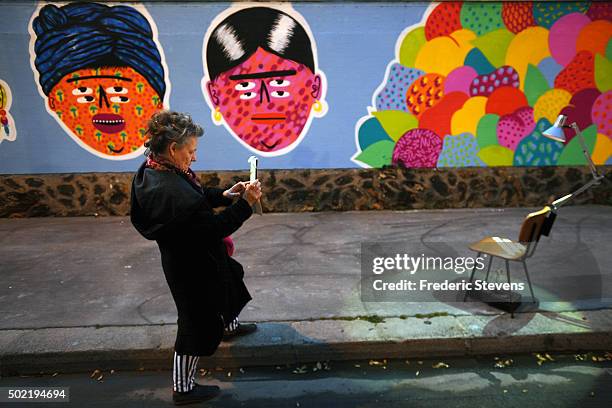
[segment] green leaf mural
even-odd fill
[[[409,113],[401,111],[387,110],[389,111],[377,111],[372,113],[378,120],[386,132],[389,137],[395,141],[399,140],[407,131],[416,128],[418,125],[418,121],[416,117]]]
[[[490,63],[497,67],[503,66],[505,63],[506,51],[511,41],[514,37],[513,33],[504,28],[502,29],[496,30],[483,35],[473,40],[471,43],[481,51]]]
[[[497,127],[499,120],[499,116],[495,114],[485,114],[480,120],[478,124],[476,133],[478,144],[481,149],[487,146],[494,145],[498,145],[497,131]]]
[[[358,131],[358,140],[361,150],[365,150],[369,146],[379,141],[384,140],[391,141],[389,137],[385,131],[382,127],[379,121],[374,117],[372,117],[365,121],[360,127]]]
[[[611,89],[612,89],[612,62],[607,58],[599,54],[595,54],[595,80],[598,90],[603,93]]]
[[[530,106],[534,106],[539,97],[543,94],[550,89],[548,82],[545,77],[538,68],[530,64],[528,64],[526,76],[525,81],[525,94],[527,98],[528,102]]]
[[[407,67],[413,67],[417,56],[418,52],[423,44],[425,44],[426,40],[424,27],[420,27],[413,30],[406,35],[400,47],[399,54],[399,63]]]
[[[561,154],[557,163],[559,165],[586,165],[587,161],[583,153],[581,145],[577,135],[565,146]],[[591,125],[581,133],[584,137],[588,153],[592,154],[596,142],[597,134],[597,128],[595,125]]]
[[[356,160],[375,168],[379,168],[391,164],[393,151],[395,146],[395,143],[389,140],[382,140],[371,145],[355,157]]]
[[[478,154],[478,157],[488,166],[512,166],[513,162],[513,156],[514,152],[506,147],[498,145],[493,145],[482,148]]]

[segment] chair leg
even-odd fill
[[[489,261],[487,270],[485,278],[485,281],[488,281],[488,279],[490,272],[492,264],[493,258],[493,256],[489,255],[490,256],[490,260]]]
[[[509,286],[510,287],[511,287],[510,273],[509,262],[508,260],[505,260],[506,269],[507,275],[507,279]],[[512,301],[512,293],[511,289],[509,289],[509,303],[513,302]],[[512,309],[511,314],[511,318],[514,318],[514,312]]]
[[[530,280],[527,267],[525,261],[522,261],[523,266],[528,282],[530,291],[532,298],[532,302],[535,303],[536,301]]]
[[[469,278],[469,283],[471,283],[473,279],[475,273],[476,265],[477,264],[475,264],[471,272],[470,279]],[[468,290],[466,290],[465,293],[463,301],[465,302],[467,300],[468,294]],[[480,257],[481,253],[479,252],[478,251],[476,258]]]
[[[510,274],[509,261],[507,260],[505,260],[506,271],[507,275],[507,279],[509,286],[511,285]],[[512,301],[512,296],[511,298],[512,292],[513,291],[509,290],[509,301]]]

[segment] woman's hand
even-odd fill
[[[256,180],[252,183],[247,183],[243,198],[252,206],[259,200],[262,194],[261,191],[261,186],[260,181]]]
[[[227,198],[232,198],[240,196],[245,190],[248,183],[249,182],[238,182],[233,186],[229,189],[228,189],[223,192],[223,196]]]

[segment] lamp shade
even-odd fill
[[[550,139],[554,140],[558,142],[565,143],[566,139],[563,129],[565,122],[567,118],[565,115],[559,115],[554,125],[543,132],[542,135]]]

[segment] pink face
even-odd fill
[[[296,62],[279,57],[258,47],[256,52],[241,64],[221,74],[213,81],[207,83],[208,93],[215,107],[218,108],[225,122],[241,140],[260,152],[274,152],[290,146],[298,140],[310,115],[312,106],[321,93],[321,78],[304,65]]]

